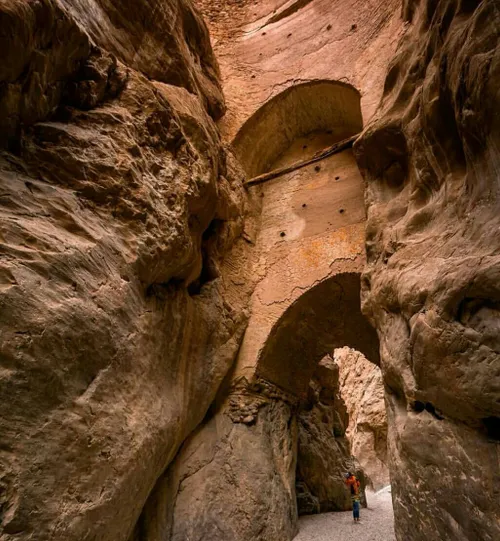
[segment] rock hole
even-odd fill
[[[340,178],[341,177],[337,176],[336,175],[335,180],[339,180]]]
[[[345,209],[341,208],[340,210],[339,208],[339,213],[343,214],[345,211]]]
[[[488,439],[492,440],[496,442],[500,442],[500,418],[492,416],[487,418],[483,419],[483,423],[486,429]]]
[[[304,150],[308,148],[308,145],[303,145],[302,149],[303,147],[303,151]]]
[[[357,29],[357,24],[352,24],[351,26],[351,30],[353,31]]]
[[[214,253],[216,250],[216,240],[224,224],[224,220],[214,219],[210,223],[202,235],[202,244],[201,248],[202,252],[202,269],[198,278],[188,286],[188,293],[191,295],[198,295],[204,285],[218,278],[220,274],[214,257]]]
[[[328,24],[326,28],[326,30],[331,30],[332,29],[332,25],[330,24]]]
[[[305,204],[304,202],[302,205],[302,208],[306,208],[307,206],[306,202]]]
[[[290,38],[292,35],[292,33],[289,33],[287,36],[287,38]]]
[[[286,234],[283,230],[281,233],[280,231],[280,236],[283,237],[287,236],[286,235]]]
[[[319,172],[321,169],[322,168],[318,165],[316,165],[314,169],[315,169],[316,172]]]
[[[383,177],[387,185],[391,190],[395,191],[399,191],[402,189],[406,175],[405,171],[399,162],[395,161],[388,166],[383,173]]]
[[[424,411],[425,409],[425,404],[422,402],[417,400],[413,402],[412,407],[413,411],[417,412],[415,413],[420,413]]]
[[[429,402],[426,402],[425,405],[425,409],[438,420],[443,420],[443,416],[440,415],[437,411],[434,405]]]

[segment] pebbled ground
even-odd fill
[[[394,522],[391,495],[387,489],[378,493],[367,493],[369,507],[361,510],[361,521],[358,525],[353,523],[352,512],[334,512],[307,516],[300,518],[299,523],[300,532],[293,541],[395,541],[394,528]]]

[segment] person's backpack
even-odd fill
[[[359,480],[355,477],[354,478],[354,482],[351,484],[350,485],[351,495],[358,495],[360,486],[360,484]]]

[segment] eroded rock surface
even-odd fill
[[[2,403],[0,459],[1,541],[104,541],[184,539],[287,541],[297,532],[294,487],[297,396],[282,396],[277,385],[294,377],[273,361],[276,387],[253,380],[213,400],[237,353],[247,318],[245,308],[255,282],[268,271],[265,260],[251,266],[247,252],[256,243],[255,220],[242,221],[249,208],[238,166],[222,146],[214,121],[225,111],[217,69],[204,24],[187,0],[39,0],[12,0],[0,6],[0,48],[4,53],[0,74],[0,399]],[[233,139],[246,120],[297,83],[344,81],[361,91],[360,119],[370,120],[384,91],[381,109],[354,149],[367,183],[368,220],[364,310],[378,329],[389,413],[389,446],[398,539],[436,541],[447,539],[493,541],[500,537],[498,442],[500,438],[498,313],[500,304],[498,228],[500,17],[497,0],[404,0],[402,28],[397,1],[221,2],[220,7],[237,6],[238,41],[229,45],[221,30],[221,55],[230,111],[221,124],[226,140]],[[326,251],[308,244],[308,265],[335,275],[360,271],[364,217],[352,218],[350,209],[359,211],[359,190],[350,207],[334,204],[335,224],[350,219],[354,236],[332,234]],[[309,232],[328,224],[315,213],[306,225],[307,200],[292,201],[297,216],[287,222]],[[295,300],[319,284],[293,282],[279,271],[275,290],[291,288]],[[403,31],[407,35],[382,87],[387,64]],[[311,189],[341,175],[325,168],[310,185]],[[301,303],[292,305],[292,326],[310,314]],[[297,261],[277,250],[277,271]],[[264,336],[255,352],[282,350]],[[340,160],[329,165],[347,173],[356,166]],[[358,325],[334,333],[359,338]],[[306,145],[299,130],[289,145]],[[335,279],[330,285],[341,300],[344,293]],[[204,422],[178,453],[183,441],[204,418]],[[279,306],[283,299],[263,296],[265,302]],[[298,188],[306,170],[291,177]],[[289,343],[305,336],[306,325]],[[323,425],[336,427],[329,413]],[[284,204],[274,216],[290,213]]]
[[[387,418],[385,406],[383,381],[380,368],[365,358],[361,353],[349,348],[342,348],[335,351],[334,359],[339,368],[339,379],[340,393],[347,410],[349,421],[346,427],[346,434],[351,446],[351,452],[359,462],[367,478],[367,482],[374,490],[378,490],[390,483],[387,461]]]
[[[271,539],[278,541],[290,541],[297,534],[297,514],[294,482],[297,452],[297,425],[295,417],[295,407],[279,389],[263,382],[253,387],[242,381],[220,405],[215,405],[203,424],[190,436],[163,478],[159,481],[148,502],[140,519],[134,541],[183,541],[187,539],[194,541],[267,541]]]
[[[1,441],[0,478],[1,540],[127,540],[153,486],[187,435],[202,420],[235,355],[245,326],[245,294],[234,294],[234,265],[226,266],[228,250],[243,252],[249,244],[241,238],[246,201],[238,168],[222,146],[213,120],[224,108],[206,28],[189,3],[182,0],[148,2],[16,0],[0,6],[0,48],[4,53],[0,74],[0,209]]]
[[[344,474],[348,471],[354,472],[361,481],[364,495],[364,474],[357,462],[351,454],[350,443],[346,436],[346,430],[349,419],[346,406],[340,394],[339,369],[331,357],[327,355],[319,364],[310,383],[310,390],[308,399],[298,414],[298,446],[296,483],[298,510],[299,514],[308,514],[331,511],[342,511],[352,508],[351,497],[345,486]]]
[[[368,268],[364,277],[364,309],[377,327],[381,341],[381,364],[389,408],[389,451],[397,536],[399,540],[416,539],[491,540],[500,538],[500,469],[499,465],[500,387],[500,348],[498,331],[500,291],[499,197],[500,99],[498,92],[500,77],[500,9],[496,0],[470,1],[449,0],[441,1],[404,1],[404,17],[411,25],[387,76],[382,105],[376,121],[370,125],[356,146],[358,161],[367,182],[367,250]]]
[[[376,110],[382,93],[387,66],[393,55],[403,29],[400,13],[401,0],[374,1],[358,0],[334,1],[324,0],[196,0],[209,23],[216,53],[221,67],[224,91],[228,106],[227,113],[220,123],[222,135],[232,141],[243,124],[263,106],[284,91],[306,82],[342,81],[360,90],[363,118],[366,123]],[[313,115],[320,112],[323,104],[319,101],[306,105]],[[274,129],[280,130],[278,122]]]

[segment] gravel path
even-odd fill
[[[300,518],[299,523],[299,533],[293,541],[395,541],[394,528],[394,522],[391,495],[388,489],[375,493],[367,493],[368,509],[361,508],[360,517],[362,521],[358,524],[354,524],[351,512],[338,512],[307,516]]]

